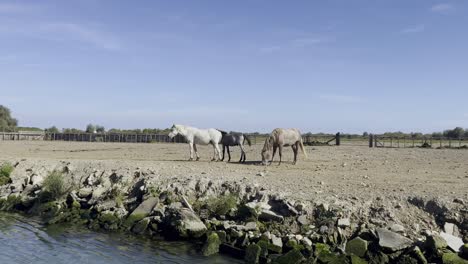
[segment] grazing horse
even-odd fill
[[[297,129],[288,129],[278,128],[273,130],[269,137],[265,141],[264,146],[262,150],[262,164],[266,165],[270,157],[270,151],[273,150],[270,163],[272,162],[278,147],[280,159],[278,166],[281,164],[283,146],[291,146],[293,150],[294,154],[294,160],[293,164],[296,164],[297,160],[298,148],[300,147],[302,152],[307,159],[307,155],[305,151],[300,131]]]
[[[228,133],[223,131],[219,131],[222,133],[222,138],[221,143],[223,146],[223,152],[222,159],[220,160],[224,160],[225,155],[225,151],[227,148],[228,158],[229,156],[228,162],[230,162],[231,158],[229,147],[232,146],[239,146],[241,150],[241,156],[239,162],[239,163],[244,162],[245,162],[246,158],[246,154],[244,148],[244,144],[246,140],[249,146],[251,146],[251,142],[248,136],[242,133],[232,132]]]
[[[197,150],[197,144],[206,145],[211,144],[214,149],[214,155],[212,161],[217,161],[221,159],[220,149],[218,145],[222,138],[221,132],[216,129],[211,128],[209,129],[200,129],[188,126],[182,125],[173,125],[171,129],[173,130],[168,135],[171,139],[179,134],[183,136],[187,141],[189,145],[190,149],[190,159],[188,160],[193,160],[193,151],[195,151],[197,162],[200,158]]]

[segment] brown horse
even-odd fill
[[[262,150],[262,164],[267,166],[267,163],[270,158],[270,151],[273,150],[270,163],[273,161],[277,148],[279,149],[279,154],[280,158],[279,165],[281,164],[282,156],[282,150],[284,146],[291,146],[293,150],[294,154],[294,160],[293,164],[296,164],[297,160],[298,149],[301,148],[302,153],[307,157],[304,147],[301,134],[298,129],[288,129],[278,128],[273,130],[269,137],[265,141],[264,146]]]

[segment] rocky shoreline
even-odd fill
[[[427,197],[408,197],[404,200],[378,197],[374,200],[363,202],[356,197],[331,203],[322,200],[295,201],[288,198],[287,194],[273,193],[248,181],[187,177],[161,177],[150,168],[108,167],[98,162],[50,160],[46,161],[10,160],[0,164],[10,163],[12,168],[7,180],[0,187],[0,210],[22,212],[26,214],[40,216],[47,223],[70,223],[84,225],[91,229],[127,232],[147,236],[163,236],[167,239],[183,239],[199,243],[202,254],[209,255],[221,252],[245,259],[246,263],[468,263],[468,219],[467,202],[459,199],[449,201]],[[408,211],[407,219],[402,219]]]

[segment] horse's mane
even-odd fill
[[[218,130],[223,136],[229,133],[227,133],[227,132],[219,129],[215,129]]]

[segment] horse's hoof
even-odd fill
[[[196,161],[199,161],[200,159],[201,158],[197,157]]]
[[[193,158],[189,158],[188,161],[193,161]]]

